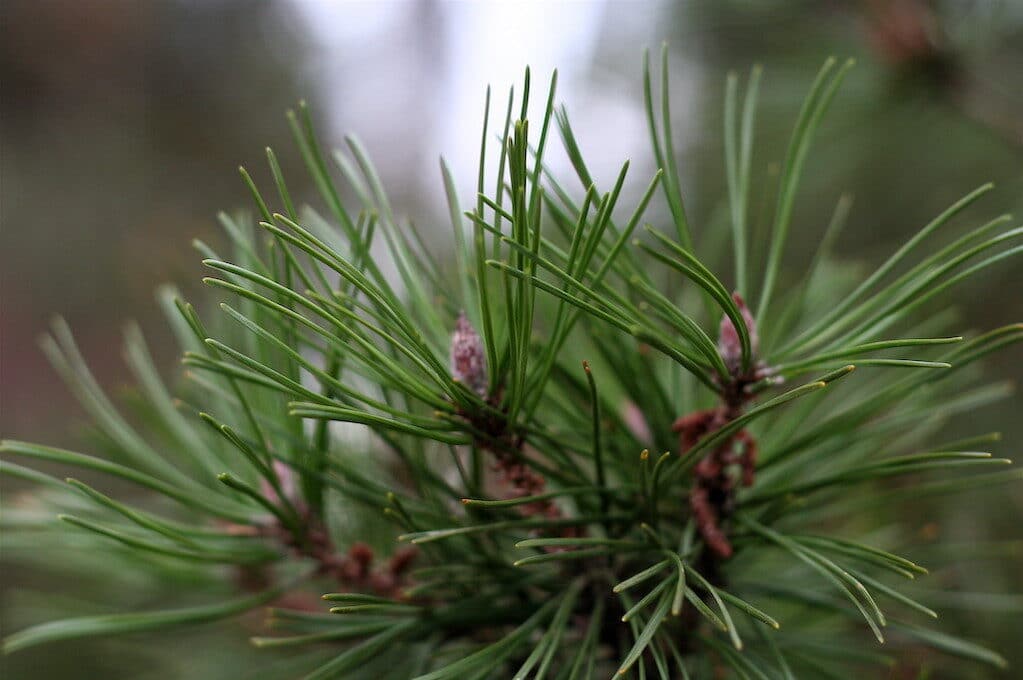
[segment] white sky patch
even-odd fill
[[[449,111],[441,138],[445,155],[456,178],[474,177],[478,166],[479,137],[483,118],[483,103],[486,87],[491,85],[491,130],[500,134],[510,86],[514,86],[517,100],[522,95],[524,71],[527,64],[531,70],[531,138],[538,138],[551,75],[557,67],[559,80],[555,103],[575,100],[585,85],[595,49],[602,17],[603,2],[466,2],[445,4],[450,18],[446,43],[449,64],[453,67],[447,81]],[[556,141],[556,131],[552,129],[551,140]]]
[[[320,84],[331,128],[321,137],[333,146],[343,145],[343,134],[354,132],[363,142],[376,164],[399,215],[414,207],[430,209],[416,221],[420,227],[448,228],[447,211],[437,160],[442,154],[451,168],[463,210],[474,206],[484,99],[488,84],[492,87],[487,177],[487,190],[493,191],[498,157],[497,141],[504,119],[509,87],[520,97],[525,66],[531,67],[530,140],[537,142],[552,71],[558,68],[557,104],[565,103],[584,156],[600,189],[607,192],[625,159],[634,159],[623,197],[624,206],[647,185],[653,168],[642,104],[641,48],[649,45],[655,56],[672,22],[665,21],[668,5],[607,0],[505,0],[436,2],[291,0],[306,24],[320,57],[310,68]],[[682,149],[694,133],[685,106],[698,92],[699,72],[690,62],[673,60],[676,149]],[[563,151],[553,122],[545,158],[556,174],[581,197],[582,191]]]

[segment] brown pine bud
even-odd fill
[[[724,559],[731,557],[733,549],[728,539],[720,527],[718,514],[710,500],[710,496],[706,488],[698,486],[693,489],[690,498],[690,506],[698,529],[703,539],[710,551],[719,558]]]
[[[459,315],[451,341],[450,356],[451,371],[454,379],[462,383],[482,397],[486,395],[487,389],[487,373],[485,352],[482,339],[470,323],[463,312]]]
[[[348,560],[346,566],[348,572],[346,575],[353,580],[362,580],[368,577],[374,558],[374,553],[371,547],[363,542],[356,542],[349,547],[348,554]]]
[[[393,575],[397,577],[403,574],[409,569],[419,553],[419,549],[415,546],[404,546],[396,551],[391,557],[388,564],[388,571]]]
[[[718,350],[730,372],[733,376],[738,374],[741,368],[742,356],[741,344],[738,333],[730,317],[724,315],[721,320],[719,329]],[[735,292],[732,297],[738,307],[746,326],[750,338],[751,354],[755,357],[759,349],[759,340],[754,319],[743,299],[739,293]]]

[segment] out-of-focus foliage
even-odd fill
[[[0,3],[0,193],[0,428],[5,436],[52,432],[51,442],[81,441],[81,414],[40,351],[36,338],[57,312],[75,325],[78,339],[102,382],[121,385],[129,376],[113,334],[131,317],[150,329],[151,350],[164,370],[179,359],[152,300],[156,286],[171,279],[195,291],[199,272],[189,240],[218,233],[214,217],[219,208],[241,206],[247,198],[232,169],[262,157],[261,144],[280,144],[284,168],[294,168],[299,156],[279,140],[288,138],[281,105],[265,106],[266,101],[316,100],[318,91],[305,71],[310,50],[291,8],[285,3],[243,1],[10,0]],[[61,655],[47,652],[0,658],[0,675],[7,677],[153,677],[213,675],[249,646],[242,633],[216,638],[208,629],[195,637],[168,641],[162,652],[167,666],[158,672],[144,666],[132,643],[86,648],[74,645]],[[55,605],[51,598],[30,594],[29,589],[50,589],[66,582],[52,559],[28,569],[8,561],[12,538],[0,535],[0,626],[6,632],[20,627]],[[114,582],[77,576],[84,585],[79,603],[63,597],[70,611],[112,598],[131,608],[171,597],[182,585],[133,579],[128,572]],[[25,485],[5,478],[0,484],[5,502],[20,497],[31,504]],[[97,574],[111,568],[110,559],[95,557]],[[203,643],[203,654],[189,653]]]
[[[287,4],[224,0],[213,2],[88,0],[13,0],[0,5],[0,81],[0,143],[3,149],[2,261],[3,411],[0,422],[7,432],[56,427],[65,431],[69,404],[38,351],[35,337],[57,311],[79,328],[79,339],[96,361],[101,374],[124,379],[116,347],[109,344],[107,331],[134,316],[145,325],[158,319],[150,310],[154,287],[172,278],[192,285],[197,270],[191,260],[190,239],[216,233],[215,214],[225,205],[240,206],[245,197],[232,178],[232,169],[260,158],[260,144],[286,147],[281,107],[266,102],[317,98],[306,70],[309,49]],[[159,340],[155,349],[162,365],[173,358],[168,345]],[[294,168],[298,154],[285,153],[280,160],[285,169]]]

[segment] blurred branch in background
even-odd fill
[[[283,103],[318,91],[303,76],[307,55],[296,19],[286,5],[232,0],[212,2],[30,1],[3,2],[0,63],[3,164],[3,358],[3,430],[22,430],[66,423],[68,409],[37,348],[35,338],[51,314],[60,312],[83,331],[82,343],[106,373],[121,363],[109,342],[109,331],[135,315],[147,320],[156,285],[169,279],[192,286],[196,279],[189,239],[214,233],[217,209],[242,205],[244,195],[231,169],[261,158],[262,145],[284,139]],[[296,159],[285,155],[281,162],[288,168]],[[171,357],[158,351],[164,364]]]

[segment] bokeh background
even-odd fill
[[[152,298],[157,285],[171,280],[189,297],[197,297],[201,270],[191,239],[221,243],[214,214],[249,207],[239,163],[267,182],[263,147],[273,146],[296,193],[308,193],[283,113],[302,97],[310,103],[324,139],[334,146],[354,131],[374,157],[394,205],[426,230],[448,233],[437,157],[446,156],[465,198],[472,194],[485,87],[492,84],[498,102],[528,64],[540,84],[558,67],[559,90],[598,182],[604,184],[625,158],[633,159],[638,184],[651,167],[641,100],[641,49],[671,45],[676,142],[691,218],[706,239],[723,222],[722,99],[725,72],[765,66],[754,173],[762,200],[751,212],[765,226],[773,207],[767,198],[803,93],[828,54],[859,61],[822,126],[797,203],[788,278],[797,278],[842,192],[856,198],[839,250],[852,261],[876,262],[943,208],[986,180],[999,187],[970,218],[976,222],[1006,211],[1023,215],[1023,0],[774,0],[507,2],[252,0],[4,0],[0,13],[0,434],[63,446],[79,441],[81,414],[35,345],[53,313],[66,317],[100,381],[115,392],[128,375],[120,359],[120,327],[129,319],[139,320],[161,365],[171,374],[177,362]],[[148,667],[131,643],[71,645],[0,660],[3,677],[209,677],[218,664],[247,653],[242,634],[209,629],[163,640],[168,665]],[[958,609],[952,626],[1005,652],[1021,672],[1023,552],[1010,550],[1002,560],[971,563],[948,579],[977,593],[1006,593],[1003,607],[979,617]],[[919,517],[956,539],[1023,543],[1023,493],[1018,486],[968,496],[952,510],[922,506]],[[1011,262],[951,292],[963,331],[1023,320],[1023,271]],[[70,584],[4,561],[0,539],[0,634],[39,620],[29,605],[40,592],[73,600]],[[1021,457],[1023,402],[1016,396],[950,427],[1005,431],[999,454]],[[991,378],[1018,384],[1023,375],[1023,350],[1014,347],[987,362]],[[22,488],[2,481],[3,494],[25,493]]]

